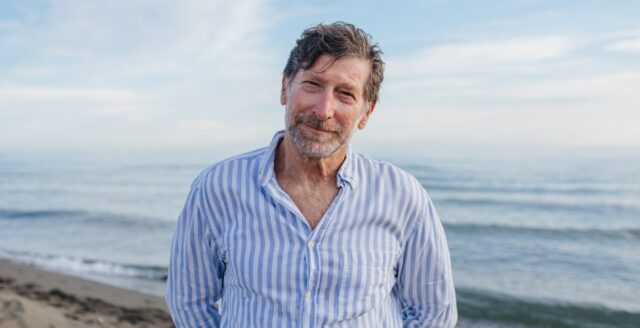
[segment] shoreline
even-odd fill
[[[30,265],[19,263],[0,257],[0,326],[9,328],[16,327],[45,328],[54,327],[174,327],[162,297],[116,287],[74,276],[44,270]]]

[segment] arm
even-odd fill
[[[222,281],[225,269],[224,263],[221,259],[221,254],[217,236],[208,223],[207,212],[203,212],[202,205],[204,194],[197,185],[197,180],[188,197],[185,205],[179,217],[177,229],[173,237],[166,291],[166,301],[173,320],[177,327],[220,327],[220,313],[214,303],[222,298]]]
[[[423,190],[425,199],[423,209],[417,212],[421,213],[405,245],[404,253],[400,261],[398,268],[397,292],[401,300],[403,324],[404,327],[454,327],[457,321],[457,312],[456,299],[451,270],[450,257],[446,238],[440,221],[431,201]]]

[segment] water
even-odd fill
[[[414,174],[429,191],[444,223],[450,245],[461,318],[459,327],[640,327],[640,159],[640,152],[628,150],[578,150],[566,152],[505,153],[477,156],[467,153],[426,155],[420,158],[408,156],[386,158]],[[0,255],[55,270],[160,295],[163,289],[170,243],[177,216],[192,180],[208,164],[223,157],[199,153],[181,154],[89,155],[0,154]]]

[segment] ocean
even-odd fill
[[[640,327],[640,151],[626,149],[567,149],[542,151],[438,152],[417,156],[378,156],[414,174],[429,192],[444,224],[450,246],[460,317],[459,327]],[[224,156],[206,152],[153,153],[119,154],[0,154],[0,256],[52,270],[158,295],[163,293],[171,236],[191,182],[200,171]]]

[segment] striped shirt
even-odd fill
[[[166,294],[166,300],[174,322],[179,327],[453,327],[457,320],[456,298],[452,278],[449,252],[442,225],[427,193],[413,176],[385,162],[370,159],[349,149],[346,157],[337,174],[338,194],[316,227],[312,230],[293,201],[278,184],[274,170],[274,161],[277,145],[284,134],[281,130],[267,147],[214,164],[202,172],[194,182],[179,219],[176,232],[173,238]]]

